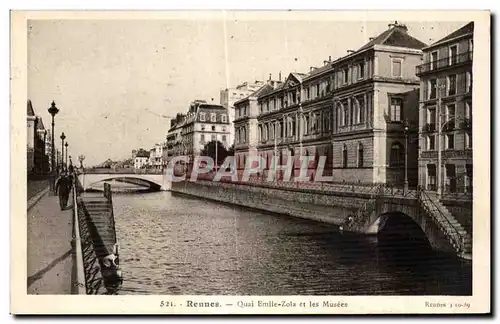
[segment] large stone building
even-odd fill
[[[454,32],[424,49],[423,64],[417,66],[416,72],[420,79],[420,143],[419,172],[419,183],[428,190],[450,192],[471,192],[473,175],[472,158],[472,86],[473,37],[474,23],[470,22]]]
[[[272,157],[276,155],[280,165],[285,164],[289,158],[293,159],[295,167],[294,175],[298,175],[300,163],[299,158],[304,155],[313,156],[315,160],[310,163],[309,175],[313,177],[319,156],[326,156],[324,175],[332,175],[335,182],[366,183],[389,183],[402,186],[405,178],[405,152],[408,153],[408,179],[411,185],[417,185],[417,153],[418,103],[419,81],[415,74],[415,67],[421,63],[422,51],[426,44],[410,36],[405,25],[390,23],[389,28],[356,51],[349,50],[347,55],[336,60],[326,60],[320,68],[312,67],[308,73],[291,73],[282,85],[257,94],[257,104],[259,111],[256,124],[257,130],[247,130],[248,135],[257,132],[257,153],[266,159],[265,169],[271,168]],[[239,150],[240,158],[251,153]],[[244,106],[243,102],[238,102],[237,107]],[[406,134],[409,140],[406,147]],[[404,132],[407,124],[408,133]],[[237,143],[242,144],[237,136]]]
[[[254,81],[253,83],[245,82],[239,85],[234,88],[228,88],[220,90],[220,103],[223,107],[227,109],[229,118],[230,126],[229,146],[233,145],[235,133],[233,124],[235,117],[235,110],[234,103],[250,95],[261,87],[265,83],[261,81]]]
[[[230,124],[227,109],[221,105],[211,104],[203,100],[196,100],[191,103],[188,111],[185,116],[179,117],[179,123],[177,123],[177,117],[175,123],[168,133],[167,138],[167,147],[171,147],[173,155],[187,155],[192,163],[194,157],[199,156],[207,143],[211,141],[219,141],[228,150],[230,146]]]
[[[260,112],[258,101],[259,96],[262,96],[279,88],[282,84],[282,82],[269,80],[257,90],[248,96],[234,103],[235,116],[234,123],[235,134],[234,145],[237,170],[238,168],[240,170],[244,168],[246,161],[246,157],[250,155],[256,156],[258,153],[257,149],[259,144],[258,123],[258,119]]]

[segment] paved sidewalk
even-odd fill
[[[72,288],[72,278],[73,264],[71,252],[72,229],[73,217],[71,193],[67,210],[61,211],[59,205],[58,197],[49,192],[35,205],[28,212],[27,227],[27,284],[28,294],[71,294]]]

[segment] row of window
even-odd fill
[[[457,136],[453,133],[449,133],[444,136],[444,140],[445,149],[452,150],[456,148],[455,142]],[[436,136],[438,135],[433,134],[425,137],[425,146],[427,150],[436,150]],[[463,133],[464,139],[464,148],[467,149],[471,149],[473,144],[472,136],[472,132],[470,131],[468,132]]]
[[[458,44],[453,44],[448,47],[448,51],[447,55],[449,55],[443,59],[449,65],[453,65],[458,63],[459,58],[459,48]],[[438,50],[431,52],[429,56],[430,66],[431,70],[434,70],[438,68],[439,54],[439,50]],[[468,52],[472,52],[473,50],[473,39],[470,39],[468,45]]]
[[[451,103],[445,105],[444,113],[441,119],[441,123],[440,127],[445,127],[446,122],[454,126],[454,122],[458,119],[463,120],[461,119],[468,120],[471,118],[472,106],[472,101],[465,101],[463,116],[456,116],[456,103]],[[426,109],[426,118],[427,124],[436,125],[437,117],[437,110],[436,106],[428,106]],[[445,131],[448,128],[444,128]]]
[[[259,103],[259,108],[260,114],[266,113],[281,109],[301,102],[301,95],[307,100],[313,100],[320,97],[325,96],[332,90],[363,80],[368,77],[367,69],[367,65],[373,66],[373,60],[357,62],[356,63],[337,70],[330,77],[313,83],[309,85],[303,86],[303,90],[295,89],[277,97],[266,99]],[[391,76],[395,78],[403,78],[403,58],[391,58]]]
[[[201,143],[205,143],[206,139],[205,138],[205,134],[201,134],[200,137],[200,141]],[[217,138],[216,134],[212,134],[211,137],[211,141],[213,141],[217,140]],[[226,135],[222,135],[222,141],[224,144],[227,140],[227,136]]]
[[[472,192],[473,176],[473,168],[472,164],[465,164],[465,173],[457,176],[455,164],[445,164],[444,170],[444,179],[443,188],[445,192],[466,192]],[[426,190],[437,191],[437,171],[436,164],[427,164],[426,171]]]
[[[207,121],[206,115],[208,115],[204,112],[200,112],[199,115],[199,120],[202,122]],[[211,113],[209,114],[210,120],[210,122],[217,122],[217,114],[215,113]],[[220,121],[225,123],[226,121],[227,123],[227,116],[226,114],[222,114],[221,116],[220,114]]]
[[[207,130],[207,125],[203,124],[201,126],[201,130],[203,131]],[[215,125],[211,125],[210,127],[211,131],[216,131],[216,127]],[[226,132],[227,129],[226,126],[222,126],[221,130],[222,132]]]
[[[438,79],[436,78],[429,79],[427,82],[427,100],[436,99],[439,91],[437,90],[444,89],[445,91],[445,96],[451,96],[455,95],[459,93],[468,93],[472,92],[472,81],[473,83],[472,72],[468,71],[462,74],[453,74],[446,76],[446,85],[438,85]],[[439,94],[443,94],[440,90]]]

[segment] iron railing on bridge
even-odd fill
[[[429,216],[433,219],[436,224],[445,235],[452,240],[452,243],[455,248],[457,253],[463,253],[465,249],[464,237],[458,230],[450,221],[441,209],[427,193],[423,190],[418,190],[418,198],[420,207],[424,209]]]

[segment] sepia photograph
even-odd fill
[[[403,11],[183,11],[118,12],[108,11],[11,11],[11,202],[20,201],[11,212],[11,313],[66,312],[184,314],[213,313],[237,314],[332,313],[486,313],[490,311],[489,99],[490,12],[486,11]],[[64,297],[77,294],[89,303],[73,303]],[[57,301],[68,303],[59,307],[50,306]]]

